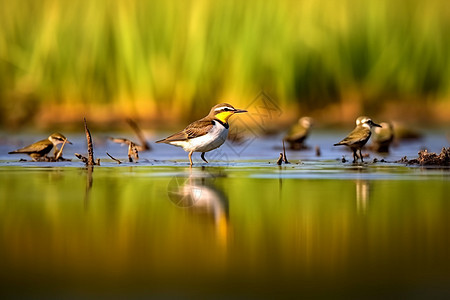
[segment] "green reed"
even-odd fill
[[[168,114],[184,115],[188,112],[195,112],[199,105],[210,105],[223,100],[245,106],[262,88],[283,105],[298,103],[307,108],[314,109],[351,97],[369,109],[392,100],[426,99],[430,101],[445,101],[450,96],[450,39],[446,38],[450,30],[450,4],[447,0],[411,1],[368,0],[362,1],[293,0],[273,1],[194,0],[186,1],[107,1],[18,0],[2,2],[0,13],[0,113],[4,124],[28,118],[49,105],[61,105],[69,108],[76,104],[111,105],[129,110],[154,109],[154,115],[164,111]]]

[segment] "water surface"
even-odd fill
[[[327,298],[425,298],[450,296],[450,210],[449,193],[450,173],[448,169],[414,167],[391,162],[404,155],[394,150],[385,163],[372,163],[375,153],[363,164],[341,163],[342,154],[350,157],[349,152],[322,145],[322,157],[316,157],[313,149],[305,152],[288,152],[293,163],[279,167],[275,163],[279,151],[275,142],[257,141],[240,153],[224,146],[222,156],[209,153],[211,164],[201,164],[198,157],[194,169],[187,168],[187,155],[179,149],[157,144],[153,151],[141,154],[140,162],[118,164],[105,158],[106,151],[126,161],[126,148],[98,143],[96,154],[103,159],[101,166],[88,171],[76,158],[72,162],[50,163],[19,162],[6,155],[1,156],[0,175],[0,216],[2,223],[0,230],[0,276],[3,294],[10,296],[39,297],[124,296],[183,297],[266,297],[285,296]],[[65,157],[82,149],[75,145],[66,152]],[[414,155],[419,149],[402,146]]]

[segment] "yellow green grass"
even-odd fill
[[[111,121],[125,116],[158,120],[191,119],[204,115],[211,105],[223,100],[244,107],[263,89],[283,107],[300,108],[303,113],[325,109],[333,105],[350,105],[363,112],[378,113],[393,101],[429,107],[449,106],[450,98],[450,2],[446,0],[376,0],[354,1],[302,0],[261,1],[205,0],[125,1],[2,0],[0,13],[0,126],[9,127],[40,122],[73,120],[87,114],[96,115],[99,120]]]

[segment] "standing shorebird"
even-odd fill
[[[42,158],[46,156],[52,149],[55,145],[55,147],[59,144],[65,143],[73,144],[67,140],[65,136],[60,133],[53,133],[46,139],[41,140],[32,144],[19,149],[14,151],[9,152],[8,154],[26,154],[31,157],[33,161],[37,161]]]
[[[356,122],[356,126],[354,130],[348,134],[348,136],[338,143],[334,144],[334,146],[345,145],[351,148],[353,152],[353,159],[354,157],[353,163],[357,162],[358,156],[357,152],[359,149],[359,157],[363,163],[363,156],[362,158],[361,148],[366,144],[369,139],[371,135],[371,129],[373,126],[377,127],[381,127],[381,126],[373,122],[370,118],[365,116],[362,116],[357,118]]]
[[[390,144],[393,142],[394,138],[394,129],[392,123],[388,122],[382,122],[380,124],[382,128],[375,128],[374,133],[372,140],[372,147],[374,151],[382,153],[388,153]]]
[[[305,148],[304,142],[308,136],[310,132],[310,130],[313,125],[313,119],[309,117],[303,117],[298,120],[298,123],[291,127],[289,131],[285,137],[284,138],[285,141],[289,143],[291,149],[298,150]]]
[[[228,119],[236,113],[248,112],[246,110],[236,109],[232,105],[225,103],[214,105],[207,116],[188,125],[185,129],[166,138],[155,142],[158,143],[164,143],[182,147],[189,155],[190,166],[193,166],[192,157],[193,152],[202,152],[201,157],[207,164],[208,162],[204,156],[206,152],[213,150],[221,146],[227,138],[229,129]]]

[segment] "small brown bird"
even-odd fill
[[[392,123],[388,122],[383,122],[379,124],[383,127],[379,128],[378,127],[374,129],[374,134],[372,140],[372,147],[374,151],[382,153],[388,153],[390,145],[394,139],[394,129]]]
[[[8,154],[26,154],[31,157],[33,161],[37,161],[41,159],[47,155],[51,151],[53,147],[65,142],[71,144],[73,144],[67,140],[65,136],[60,133],[54,133],[46,139],[41,140],[32,144],[19,149],[14,151],[9,152]]]
[[[345,145],[349,147],[353,152],[353,159],[354,157],[353,163],[357,162],[358,156],[357,151],[359,151],[359,157],[363,163],[363,156],[362,158],[361,148],[366,144],[369,139],[371,135],[371,129],[373,126],[377,127],[381,127],[381,126],[373,122],[370,118],[365,116],[362,116],[357,118],[356,122],[356,126],[354,130],[348,134],[348,136],[338,143],[334,144],[334,146]]]
[[[298,123],[291,127],[289,131],[285,137],[284,138],[285,141],[289,143],[291,149],[295,150],[299,150],[305,148],[304,142],[308,136],[310,132],[310,130],[313,124],[313,119],[309,117],[303,117],[298,120]]]
[[[214,105],[207,116],[188,125],[185,129],[166,138],[155,142],[158,143],[164,143],[182,147],[187,152],[189,152],[189,157],[190,165],[193,166],[192,157],[193,152],[202,152],[201,157],[207,164],[208,162],[204,156],[206,152],[213,150],[221,146],[227,138],[229,129],[228,119],[236,113],[248,112],[245,110],[237,109],[226,103]]]

